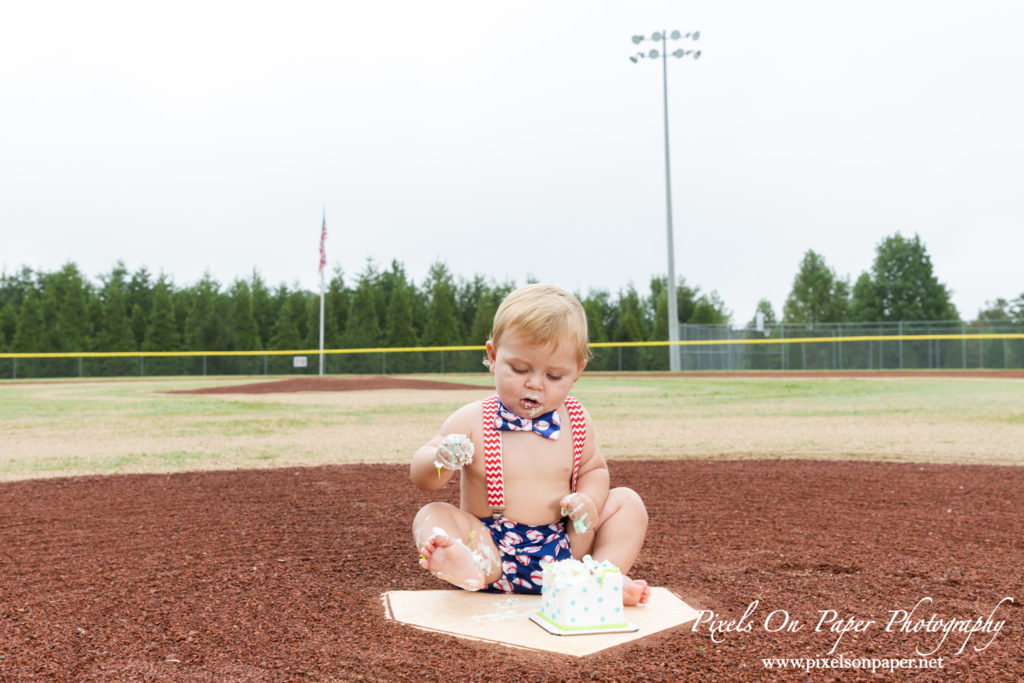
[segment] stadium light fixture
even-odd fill
[[[641,51],[629,57],[631,62],[638,63],[643,59],[656,59],[661,58],[663,75],[663,101],[667,234],[668,273],[667,278],[669,345],[670,370],[677,373],[680,369],[679,324],[674,262],[673,220],[672,213],[667,86],[667,62],[669,56],[680,58],[691,57],[695,60],[700,58],[701,50],[677,49],[669,54],[667,40],[700,40],[700,31],[683,34],[674,29],[670,34],[665,31],[655,32],[648,38],[642,35],[632,35],[632,41],[636,46],[647,40],[661,43],[661,50],[652,49],[645,53]]]

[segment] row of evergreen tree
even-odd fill
[[[918,235],[909,239],[897,233],[887,237],[877,245],[875,258],[869,270],[862,272],[852,287],[849,277],[839,277],[820,254],[810,250],[805,253],[784,306],[782,322],[812,325],[820,323],[868,323],[936,321],[961,321],[960,315],[952,302],[950,289],[938,280],[926,248]],[[988,303],[986,308],[978,313],[977,321],[1024,324],[1024,292],[1014,300],[998,298]],[[776,322],[770,302],[762,299],[757,308],[768,323]]]
[[[39,272],[23,267],[18,273],[0,275],[0,350],[33,353],[93,351],[227,351],[313,349],[319,346],[319,294],[281,284],[272,289],[257,272],[225,287],[208,274],[192,286],[176,286],[166,274],[155,277],[144,267],[131,274],[120,262],[95,285],[72,262],[55,272]],[[434,263],[422,285],[411,281],[398,261],[383,271],[370,261],[350,285],[338,269],[326,285],[324,334],[326,348],[355,348],[480,345],[489,337],[491,322],[499,302],[517,285],[490,281],[481,276],[456,279],[444,263]],[[631,285],[615,297],[605,291],[592,291],[582,298],[588,317],[592,341],[638,341],[667,337],[667,304],[665,278],[654,278],[648,293],[640,294]],[[678,291],[682,321],[696,323],[725,323],[729,315],[715,293],[705,294],[684,284]]]
[[[144,267],[131,274],[121,262],[94,284],[73,262],[52,273],[27,269],[0,275],[0,351],[33,353],[96,351],[227,351],[313,349],[319,345],[319,294],[280,284],[272,289],[255,270],[251,276],[224,286],[208,274],[192,286],[178,286],[165,274],[155,277]],[[493,315],[502,298],[516,286],[513,282],[497,283],[484,277],[456,278],[444,263],[434,263],[423,283],[412,282],[399,262],[383,270],[370,261],[351,283],[336,269],[326,287],[325,348],[355,348],[480,345],[488,338]],[[926,250],[919,237],[905,238],[898,233],[879,244],[875,262],[852,287],[811,250],[804,256],[783,309],[782,321],[796,323],[958,320],[948,288],[936,279]],[[578,294],[586,310],[592,342],[627,342],[668,339],[666,278],[654,277],[644,293],[631,285],[615,294],[600,289]],[[716,292],[705,293],[681,280],[677,289],[680,323],[716,324],[729,322],[730,314]],[[978,318],[1024,323],[1024,294],[1013,300],[999,299]],[[769,325],[778,322],[771,303],[762,299],[757,308]]]

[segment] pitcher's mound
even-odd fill
[[[624,607],[626,620],[638,626],[638,630],[632,632],[591,634],[575,636],[553,635],[532,622],[529,617],[540,609],[541,595],[479,593],[451,590],[390,591],[382,595],[387,618],[425,630],[512,647],[547,651],[576,656],[584,656],[698,619],[699,613],[666,588],[654,587],[649,604],[644,607]]]
[[[390,376],[368,376],[364,377],[304,377],[227,386],[210,387],[186,391],[176,391],[167,393],[196,394],[254,394],[326,391],[330,392],[395,389],[433,390],[478,390],[482,392],[488,391],[489,387],[481,385],[394,377]]]

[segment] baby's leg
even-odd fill
[[[570,546],[574,557],[579,559],[588,554],[598,561],[606,560],[616,565],[624,573],[623,596],[624,605],[645,604],[650,598],[650,589],[645,581],[632,579],[628,575],[642,547],[648,523],[647,511],[642,499],[632,489],[622,487],[611,490],[599,515],[599,523],[591,533],[580,534],[569,528]]]
[[[500,578],[502,566],[499,553],[487,528],[475,517],[449,504],[437,502],[424,506],[415,517],[413,525],[414,540],[421,555],[420,565],[441,579],[467,590],[479,590]]]

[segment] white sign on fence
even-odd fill
[[[293,359],[293,368],[307,368],[307,356],[294,356]]]

